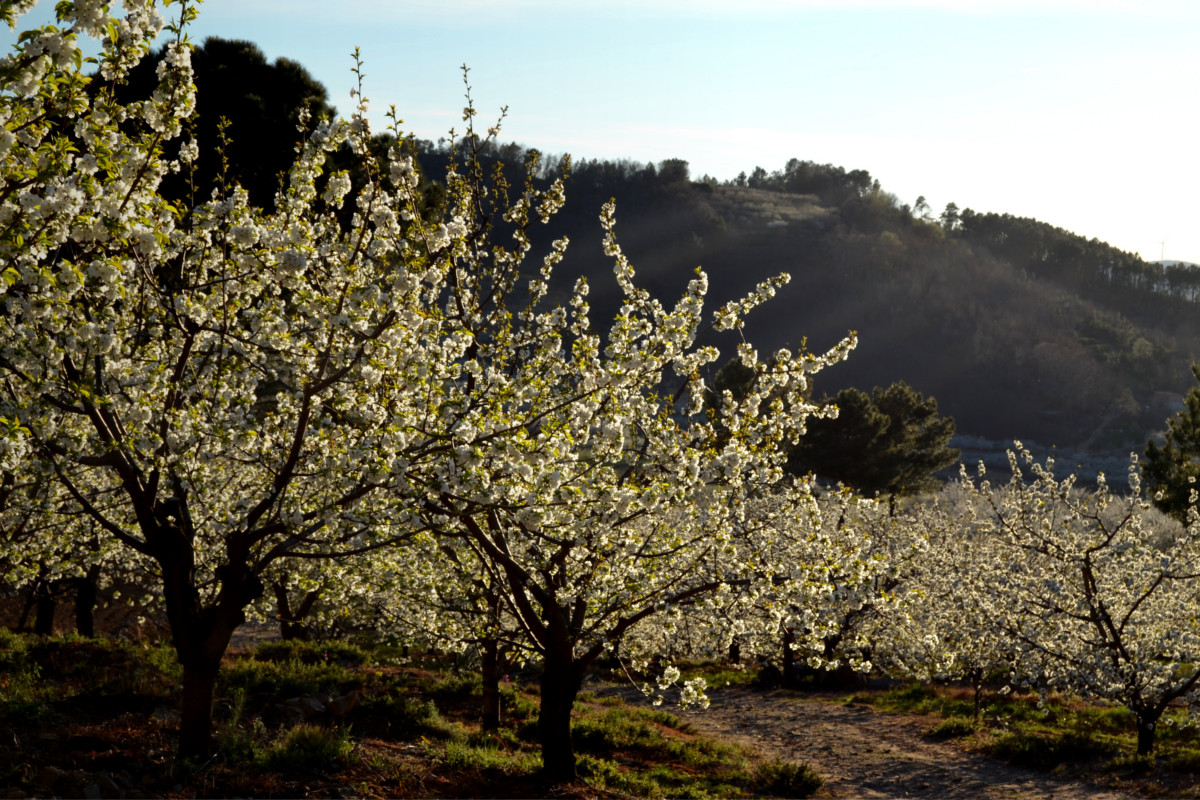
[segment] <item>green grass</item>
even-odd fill
[[[367,715],[380,716],[388,722],[390,731],[402,737],[439,730],[443,720],[435,704],[426,698],[397,693],[370,695],[360,702],[357,712],[360,716]]]
[[[254,658],[259,661],[278,662],[296,661],[308,665],[330,663],[336,663],[345,666],[358,666],[367,662],[371,657],[365,650],[351,643],[335,641],[308,642],[293,640],[284,640],[261,643],[254,651]]]
[[[474,744],[469,741],[455,739],[446,743],[440,759],[445,767],[454,770],[476,770],[488,773],[496,773],[508,775],[531,775],[541,769],[542,765],[540,754],[530,751],[513,748],[510,743],[500,740]]]
[[[611,707],[600,714],[583,716],[573,723],[573,738],[576,746],[580,751],[601,754],[606,754],[618,749],[651,752],[665,751],[666,740],[658,728],[633,710],[620,707]]]
[[[218,677],[218,690],[225,693],[243,691],[253,696],[262,696],[284,699],[298,696],[325,693],[336,694],[355,684],[359,679],[346,667],[334,662],[308,664],[298,661],[261,661],[244,659],[222,667]]]
[[[522,721],[534,719],[538,716],[540,707],[534,695],[520,691],[516,687],[501,685],[500,694],[502,715],[512,720],[518,720]]]
[[[973,717],[951,716],[935,724],[925,732],[924,737],[939,740],[953,739],[971,735],[979,728]]]
[[[1071,731],[1041,733],[1024,730],[1002,732],[994,736],[988,750],[990,754],[1016,765],[1044,769],[1053,769],[1063,764],[1077,766],[1104,761],[1118,755],[1119,749],[1116,744]]]
[[[13,633],[0,628],[0,719],[7,719],[26,727],[42,727],[55,721],[53,703],[76,699],[105,698],[118,705],[121,697],[142,697],[154,702],[172,702],[182,675],[172,648],[163,645],[149,647],[128,642],[87,639],[74,635],[47,637]]]
[[[1193,785],[1200,772],[1200,731],[1182,708],[1165,715],[1158,728],[1154,752],[1150,757],[1137,756],[1134,715],[1126,708],[1053,695],[1042,698],[1033,695],[988,693],[984,699],[980,724],[974,722],[971,690],[912,684],[879,694],[851,696],[848,701],[868,703],[881,710],[904,713],[925,713],[941,717],[928,728],[926,736],[937,739],[961,738],[969,749],[1024,767],[1067,774],[1104,785],[1142,788],[1148,792],[1161,792],[1164,782],[1178,781]]]
[[[805,766],[776,762],[757,763],[754,754],[741,747],[696,736],[690,724],[665,711],[625,705],[602,705],[598,708],[586,708],[573,721],[573,738],[577,750],[580,774],[597,788],[645,797],[695,797],[704,798],[737,797],[766,794],[779,797],[808,797],[820,784],[820,779]]]
[[[482,683],[475,672],[439,669],[430,655],[418,653],[405,665],[375,663],[371,649],[330,643],[274,642],[223,663],[218,679],[214,721],[214,759],[171,764],[173,725],[150,716],[160,708],[176,708],[181,673],[172,648],[66,637],[47,639],[0,633],[0,723],[23,730],[51,730],[55,741],[77,735],[120,742],[157,770],[146,785],[149,794],[171,793],[178,782],[188,792],[248,796],[291,796],[349,786],[366,796],[419,796],[442,787],[455,796],[483,795],[502,785],[511,796],[541,793],[541,757],[537,728],[539,709],[536,688],[514,682],[500,686],[502,727],[485,733],[478,722]],[[644,797],[693,797],[806,796],[816,784],[806,767],[765,761],[756,752],[701,737],[678,715],[659,709],[628,705],[611,697],[584,693],[576,707],[573,734],[581,777],[599,791]],[[344,694],[352,689],[362,695],[336,728],[328,717],[292,726],[280,709],[281,702],[297,695]],[[28,794],[36,792],[26,755],[15,752],[0,761],[0,777]],[[36,762],[72,769],[105,770],[107,766],[62,761],[49,751],[36,755]],[[64,700],[83,695],[84,703],[64,706]],[[395,662],[393,647],[384,660]]]
[[[678,665],[684,680],[688,679],[701,678],[705,680],[708,690],[723,688],[727,686],[745,686],[753,684],[757,675],[757,671],[745,665],[731,665],[723,660],[714,662],[686,662]]]
[[[436,699],[445,702],[459,702],[473,700],[482,697],[482,683],[479,675],[472,673],[458,673],[446,675],[423,687],[424,691]]]
[[[305,772],[322,771],[334,768],[354,751],[354,745],[350,738],[348,728],[331,729],[304,723],[284,731],[264,751],[260,761],[264,768],[278,772]]]

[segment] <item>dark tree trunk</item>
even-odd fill
[[[285,585],[279,582],[273,582],[272,587],[277,605],[277,612],[280,623],[280,634],[282,639],[289,641],[297,640],[304,641],[309,638],[308,630],[304,627],[303,622],[311,612],[320,595],[320,590],[309,591],[305,596],[297,609],[292,609]]]
[[[212,744],[212,706],[216,679],[221,661],[233,632],[245,620],[241,608],[218,607],[205,610],[196,621],[195,626],[181,636],[172,624],[172,631],[183,672],[183,689],[181,710],[179,754],[181,758],[209,756]]]
[[[564,644],[546,653],[540,689],[541,703],[538,725],[543,757],[543,776],[554,785],[573,782],[577,778],[576,763],[571,734],[571,714],[573,705],[581,685],[582,669],[574,660],[569,644]]]
[[[76,589],[75,608],[76,628],[79,635],[90,638],[95,636],[94,612],[97,601],[101,568],[97,565],[93,565],[88,571],[86,576],[78,580]]]
[[[308,640],[309,636],[304,627],[298,622],[287,620],[281,620],[280,636],[282,640],[303,642]]]
[[[39,581],[35,581],[28,589],[25,593],[25,603],[21,614],[17,622],[15,629],[16,632],[25,632],[30,613],[32,612],[36,603],[36,595]]]
[[[728,659],[731,664],[739,664],[741,656],[740,647],[740,643],[735,637],[731,642],[728,649]]]
[[[34,633],[38,635],[44,635],[48,636],[53,634],[54,620],[57,607],[57,603],[51,583],[41,579],[35,592],[35,604],[36,612],[34,626]]]
[[[499,646],[496,638],[488,637],[482,643],[481,669],[482,683],[482,728],[486,731],[494,731],[499,729],[501,720],[501,710],[499,684],[501,671],[500,666]]]
[[[983,692],[984,674],[982,669],[976,669],[971,672],[972,686],[974,690],[974,718],[976,723],[979,723],[981,719]]]
[[[1147,709],[1136,711],[1137,741],[1137,755],[1141,756],[1150,755],[1154,747],[1157,720],[1162,713]]]
[[[220,660],[214,663],[201,659],[184,661],[180,729],[179,754],[181,758],[208,757],[212,744],[212,708],[215,686]]]
[[[782,685],[785,687],[792,687],[795,682],[795,654],[792,646],[795,640],[793,629],[789,628],[785,628],[783,633],[782,644]]]
[[[161,567],[165,604],[173,642],[183,671],[183,693],[181,710],[179,758],[206,758],[211,752],[213,691],[220,663],[233,633],[245,621],[244,608],[262,594],[262,584],[246,565],[249,554],[231,553],[230,562],[218,567],[215,572],[220,587],[215,598],[206,606],[195,586],[194,557],[190,543],[181,536],[172,540],[165,536],[160,552],[156,555]]]

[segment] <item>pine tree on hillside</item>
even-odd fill
[[[953,418],[939,416],[935,398],[926,398],[903,382],[897,382],[885,389],[876,387],[871,395],[853,388],[842,390],[833,401],[839,411],[837,418],[810,420],[807,433],[792,452],[787,469],[797,474],[811,471],[823,478],[839,482],[868,494],[909,494],[925,490],[936,483],[932,474],[955,463],[961,453],[948,445],[956,429]]]
[[[1195,483],[1200,473],[1200,385],[1191,389],[1185,399],[1185,408],[1166,421],[1168,427],[1161,446],[1151,439],[1146,446],[1143,476],[1158,509],[1186,522],[1192,488],[1200,489]],[[1191,370],[1200,384],[1200,365],[1193,364]]]

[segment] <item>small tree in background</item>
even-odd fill
[[[1193,504],[1192,495],[1200,470],[1200,385],[1191,389],[1185,399],[1185,408],[1167,420],[1167,429],[1161,445],[1152,440],[1146,445],[1143,475],[1150,494],[1159,509],[1186,523],[1189,509]],[[1193,364],[1192,373],[1200,384],[1200,365]]]
[[[842,390],[833,401],[838,415],[811,419],[806,435],[792,451],[787,468],[797,474],[811,471],[824,478],[842,483],[866,493],[909,494],[925,490],[936,484],[932,474],[955,463],[961,453],[948,445],[955,432],[954,418],[939,416],[935,398],[926,398],[903,382],[897,382],[885,389],[876,387],[871,395],[854,388]]]

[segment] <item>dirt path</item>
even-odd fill
[[[1127,796],[1011,766],[962,751],[952,744],[930,741],[920,735],[932,724],[928,718],[879,713],[864,705],[846,705],[831,698],[800,696],[784,691],[758,691],[731,687],[710,692],[711,706],[708,710],[681,712],[701,732],[750,745],[782,759],[809,764],[826,782],[818,796],[830,798],[889,798],[918,797],[960,799],[970,798],[1040,800],[1116,800]]]

